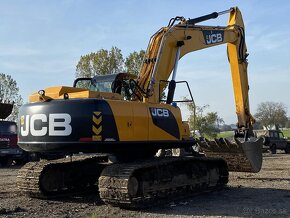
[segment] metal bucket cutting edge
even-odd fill
[[[262,152],[263,138],[250,138],[247,142],[242,139],[234,138],[233,142],[223,138],[217,139],[210,141],[205,139],[201,140],[197,140],[198,144],[208,157],[218,157],[222,158],[226,160],[228,164],[229,171],[238,172],[251,172],[255,173],[259,172],[262,166]]]

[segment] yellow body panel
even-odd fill
[[[113,113],[113,114],[116,124],[119,136],[120,141],[130,141],[134,139],[133,132],[134,123],[133,122],[133,106],[130,102],[120,101],[108,101],[109,104]]]
[[[50,99],[64,99],[66,93],[70,99],[78,98],[89,98],[106,99],[110,99],[121,100],[122,96],[121,95],[116,93],[100,92],[91,91],[86,89],[62,86],[58,86],[54,87],[50,87],[43,90],[45,94],[46,95],[41,95],[37,92],[36,92],[29,96],[29,101],[30,103],[49,100]]]
[[[135,139],[141,138],[139,139],[141,140],[148,140],[149,138],[149,121],[148,117],[150,116],[147,108],[144,103],[140,103],[134,102],[133,107],[133,115],[134,113],[133,120],[133,134]]]
[[[183,121],[182,124],[182,130],[181,135],[182,139],[185,139],[186,140],[190,138],[190,132],[189,125],[187,121]]]
[[[164,104],[149,104],[141,102],[119,101],[115,101],[107,100],[112,110],[117,127],[120,141],[136,141],[169,140],[181,140],[181,135],[184,131],[182,122],[180,109],[178,107],[174,107],[170,105]],[[178,126],[178,130],[180,134],[179,138],[177,138],[167,132],[163,129],[157,126],[153,123],[152,116],[150,113],[150,108],[166,109],[172,113],[176,122]]]

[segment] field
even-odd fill
[[[290,129],[287,129],[282,131],[285,137],[286,137],[290,138]]]
[[[233,137],[234,133],[234,131],[223,131],[225,132],[220,132],[217,137],[218,138],[224,138]]]
[[[235,131],[224,131],[226,132],[222,132],[218,134],[217,138],[225,138],[233,136],[234,132]],[[282,131],[285,137],[286,137],[290,138],[290,129],[283,129]]]
[[[158,206],[141,211],[135,211],[125,210],[105,205],[99,198],[97,193],[92,193],[82,196],[76,196],[52,200],[48,200],[32,199],[19,192],[16,186],[16,179],[18,168],[0,168],[0,217],[12,218],[21,217],[68,217],[132,217],[169,218],[177,217],[181,218],[198,217],[290,217],[290,155],[280,153],[275,155],[265,154],[263,166],[262,170],[258,174],[248,173],[230,173],[230,181],[224,190],[202,194],[178,201],[168,203],[164,205]]]

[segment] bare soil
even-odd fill
[[[153,218],[170,217],[290,217],[290,155],[282,154],[273,155],[267,154],[264,157],[263,169],[258,174],[248,173],[230,173],[230,181],[224,190],[197,195],[180,201],[170,202],[164,205],[140,211],[135,211],[125,210],[105,205],[99,198],[97,193],[92,193],[82,196],[69,197],[55,200],[48,200],[32,199],[19,192],[16,186],[16,177],[19,168],[15,167],[5,168],[0,168],[0,217],[72,217],[149,217]]]

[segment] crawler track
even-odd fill
[[[222,159],[217,158],[179,157],[174,157],[154,158],[128,163],[120,163],[108,164],[107,160],[107,156],[97,156],[86,158],[78,158],[71,160],[68,158],[50,161],[30,162],[20,169],[18,176],[18,188],[31,197],[42,198],[53,198],[91,191],[98,188],[101,198],[105,203],[124,208],[139,209],[162,203],[168,201],[186,197],[198,193],[220,189],[226,185],[228,181],[228,170],[226,162]]]
[[[19,171],[17,178],[17,183],[20,190],[31,197],[42,198],[51,198],[60,197],[73,194],[86,192],[92,190],[97,190],[96,183],[102,171],[106,165],[107,156],[101,155],[102,156],[85,157],[79,157],[67,158],[56,160],[46,161],[48,160],[42,160],[38,162],[30,162],[23,166]]]
[[[99,179],[99,190],[101,199],[106,203],[123,208],[131,208],[135,209],[142,208],[167,201],[186,197],[197,193],[216,190],[222,188],[228,181],[228,170],[226,162],[222,159],[214,158],[180,157],[167,157],[165,158],[157,158],[141,162],[130,163],[112,164],[104,169]]]

